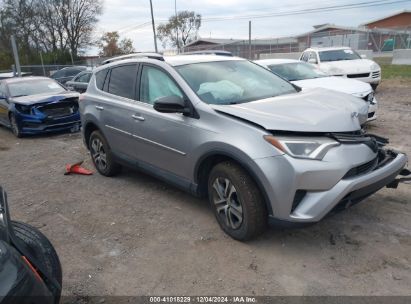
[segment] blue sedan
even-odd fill
[[[0,81],[0,124],[10,127],[13,132],[17,137],[21,137],[25,135],[62,131],[69,131],[74,132],[80,130],[80,117],[78,107],[79,94],[67,90],[55,80],[44,77],[25,77],[23,78],[11,78]]]

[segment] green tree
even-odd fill
[[[104,33],[99,42],[98,45],[100,49],[100,56],[111,57],[117,55],[133,53],[135,51],[131,39],[125,38],[119,41],[120,38],[118,32],[114,31],[115,32],[108,32]]]
[[[179,11],[175,17],[175,15],[170,17],[167,23],[161,24],[157,27],[157,35],[165,48],[167,44],[173,47],[183,47],[190,42],[196,39],[198,35],[198,31],[201,25],[201,15],[197,14],[193,11]]]
[[[93,44],[92,35],[95,26],[98,21],[98,17],[102,12],[103,0],[0,0],[0,67],[8,70],[13,62],[10,47],[10,36],[14,34],[19,50],[20,62],[23,64],[35,64],[40,62],[39,52],[43,52],[43,58],[49,58],[53,61],[46,63],[68,63],[65,58],[70,58],[70,52],[75,59],[86,49]]]

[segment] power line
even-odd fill
[[[387,0],[379,0],[375,1],[372,1],[355,3],[342,5],[330,6],[309,9],[297,10],[290,11],[277,13],[270,13],[250,15],[231,16],[221,17],[213,17],[203,18],[202,21],[217,21],[234,20],[249,19],[266,18],[273,17],[294,15],[314,13],[326,11],[330,11],[350,9],[370,7],[377,6],[383,6],[387,5],[407,2],[411,2],[411,0],[397,0],[388,2]]]
[[[302,9],[285,11],[281,12],[259,14],[247,15],[236,15],[230,16],[212,17],[208,17],[202,18],[202,22],[212,22],[227,21],[247,19],[256,19],[297,15],[310,14],[314,13],[353,9],[370,7],[383,6],[401,3],[410,3],[411,0],[375,0],[371,1],[367,1],[355,3],[337,5]],[[125,30],[118,30],[124,33],[131,31],[135,31],[145,27],[151,24],[151,22],[147,22],[134,26],[130,26],[123,28]],[[158,22],[166,22],[168,19],[162,19]]]

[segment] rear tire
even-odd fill
[[[211,171],[208,182],[208,191],[209,201],[212,207],[217,220],[223,231],[233,238],[240,241],[246,241],[254,238],[261,234],[266,230],[267,224],[267,211],[261,193],[253,179],[247,174],[243,168],[233,162],[228,161],[216,165]]]
[[[12,225],[15,235],[19,240],[27,245],[30,250],[30,253],[36,260],[45,271],[62,286],[62,270],[60,262],[57,254],[53,246],[44,234],[37,229],[27,224],[19,222],[12,221]],[[61,290],[54,293],[55,302],[57,304],[61,294]]]
[[[114,157],[107,142],[105,138],[100,131],[96,130],[91,133],[89,141],[89,147],[93,163],[98,172],[103,175],[108,177],[113,176],[117,174],[121,171],[121,166],[115,162]]]
[[[13,113],[10,113],[9,116],[10,126],[13,133],[17,138],[21,138],[22,136],[21,130],[17,123],[15,116]]]

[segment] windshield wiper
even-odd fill
[[[29,96],[25,94],[20,94],[22,95],[16,95],[11,97],[16,98],[16,97],[19,98],[17,97]]]

